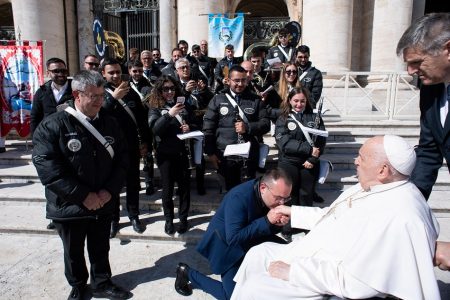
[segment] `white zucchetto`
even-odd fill
[[[414,168],[416,161],[416,155],[413,147],[409,145],[407,141],[401,137],[394,135],[385,135],[383,145],[384,145],[384,149],[390,164],[399,172],[403,175],[410,176]]]

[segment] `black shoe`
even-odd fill
[[[49,224],[48,224],[46,228],[50,230],[52,230],[56,229],[56,228],[52,220],[51,220]]]
[[[77,287],[72,287],[72,289],[68,297],[68,300],[81,300],[85,297],[84,296],[86,290],[86,286],[75,286]]]
[[[172,220],[166,220],[165,225],[165,229],[164,229],[166,234],[170,235],[174,234],[175,230],[174,229],[174,225]]]
[[[99,288],[92,290],[92,296],[95,298],[99,298],[118,299],[128,299],[132,297],[133,296],[130,292],[125,290],[120,287],[117,286],[112,283],[107,283],[107,284],[100,288]]]
[[[181,221],[179,224],[177,232],[180,234],[181,234],[185,233],[188,229],[188,222],[186,221]]]
[[[198,187],[197,190],[197,194],[200,195],[205,195],[206,193],[206,191],[204,187]]]
[[[153,184],[152,182],[148,182],[147,184],[146,191],[146,195],[151,195],[155,193],[155,189]]]
[[[183,263],[179,263],[176,272],[175,290],[181,295],[185,296],[189,296],[192,295],[192,288],[189,282],[188,272],[189,268],[188,264]]]
[[[314,193],[313,197],[313,201],[319,203],[323,203],[325,201],[321,196],[316,193]]]
[[[141,234],[142,233],[146,230],[145,229],[141,222],[140,222],[139,218],[134,218],[130,220],[134,231]]]
[[[114,238],[117,234],[119,230],[119,222],[113,221],[111,222],[110,237],[110,238]]]

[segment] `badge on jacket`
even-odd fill
[[[292,131],[296,129],[297,125],[296,126],[295,122],[288,122],[288,126],[287,124],[288,129]]]
[[[80,150],[82,145],[80,141],[81,140],[75,139],[70,139],[67,144],[68,149],[73,152],[76,152]]]

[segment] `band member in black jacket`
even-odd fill
[[[85,264],[84,249],[85,241],[89,256],[92,294],[95,298],[128,299],[133,295],[112,283],[110,263],[108,257],[110,247],[109,242],[109,234],[112,215],[127,173],[128,161],[127,148],[123,133],[116,120],[101,109],[104,98],[103,78],[98,72],[83,70],[74,76],[72,86],[75,102],[69,101],[73,113],[78,114],[83,121],[88,120],[95,129],[108,143],[104,144],[97,139],[78,118],[66,111],[60,111],[43,120],[35,131],[33,138],[33,163],[44,186],[47,201],[46,210],[47,218],[52,219],[63,244],[64,254],[65,276],[72,288],[68,299],[84,299],[89,274]]]
[[[113,59],[105,59],[102,63],[102,73],[107,82],[105,88],[105,99],[103,106],[108,112],[116,118],[125,134],[128,145],[128,149],[130,164],[127,174],[126,183],[126,204],[129,217],[134,230],[141,234],[145,229],[139,219],[139,192],[141,188],[140,183],[140,158],[145,156],[148,150],[146,142],[150,136],[145,109],[138,94],[131,88],[128,81],[121,81],[121,67],[117,60]],[[120,208],[118,201],[111,226],[111,238],[115,236],[119,230]]]
[[[310,93],[305,87],[295,87],[289,93],[287,99],[282,102],[281,107],[281,114],[276,123],[275,136],[276,141],[279,151],[278,162],[278,166],[283,169],[291,176],[293,184],[291,196],[292,200],[291,205],[313,206],[313,195],[316,181],[318,177],[319,167],[319,157],[323,152],[327,140],[323,137],[310,135],[314,145],[310,144],[299,124],[300,123],[305,127],[313,128],[317,126],[316,117],[309,102]],[[289,239],[291,234],[290,226],[286,226],[283,232],[285,236]],[[320,118],[318,124],[320,130],[325,130],[323,122]]]
[[[190,187],[189,152],[190,151],[189,140],[185,141],[179,139],[176,134],[187,133],[196,126],[191,123],[192,117],[192,113],[186,99],[184,103],[177,102],[177,97],[184,99],[181,93],[180,85],[173,77],[163,75],[156,83],[149,97],[150,109],[148,123],[153,132],[155,141],[156,159],[157,164],[160,171],[162,183],[162,199],[165,222],[165,232],[170,235],[174,233],[174,204],[172,199],[174,187],[174,183],[177,182],[180,200],[179,215],[180,223],[178,227],[177,232],[181,234],[188,230],[188,215],[190,204]]]
[[[230,69],[229,80],[229,89],[225,89],[225,93],[215,95],[210,101],[204,117],[203,130],[205,137],[205,152],[213,164],[218,170],[225,180],[226,189],[228,190],[242,182],[243,177],[249,179],[254,178],[258,164],[259,156],[259,145],[258,138],[270,130],[270,122],[267,116],[265,105],[261,100],[261,98],[247,89],[247,77],[245,69],[240,66],[234,66]],[[235,156],[223,157],[224,151],[227,145],[240,143],[251,142],[249,159],[244,159]],[[234,106],[228,98],[232,98],[239,106],[247,118],[248,122],[242,119]]]

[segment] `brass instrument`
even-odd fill
[[[123,60],[125,57],[125,48],[123,40],[120,35],[115,32],[109,31],[104,31],[104,33],[105,39],[108,45],[112,47],[113,53],[115,58],[119,60]]]
[[[241,182],[245,182],[249,180],[250,178],[248,170],[247,159],[243,157],[241,157],[243,163],[243,167],[242,167],[240,176]],[[239,109],[238,106],[235,106],[234,109],[235,114],[235,118],[234,121],[237,122],[242,122],[242,119],[239,113]],[[245,143],[245,141],[243,135],[238,133],[238,143],[240,144]]]

